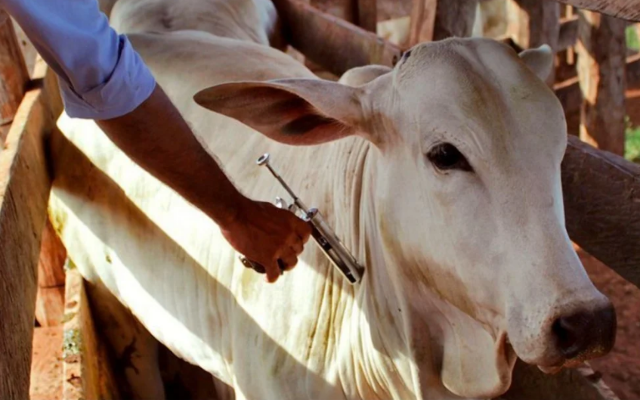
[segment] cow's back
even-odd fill
[[[110,23],[118,31],[125,34],[148,32],[170,32],[184,30],[196,30],[210,33],[218,37],[227,37],[279,48],[284,47],[284,42],[275,8],[271,0],[185,0],[181,1],[167,0],[116,0],[104,5],[110,12]]]

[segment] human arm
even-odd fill
[[[277,260],[281,259],[290,268],[296,264],[298,255],[309,236],[310,228],[290,213],[266,203],[254,202],[241,195],[224,174],[215,161],[200,145],[186,123],[155,81],[151,73],[124,35],[119,35],[110,27],[106,18],[99,10],[96,0],[0,0],[0,6],[6,9],[21,26],[38,51],[59,77],[61,92],[67,114],[72,117],[94,119],[111,139],[134,161],[202,210],[218,224],[229,243],[248,258],[261,264],[266,268],[268,281],[274,282],[279,274]]]
[[[310,233],[309,226],[290,212],[279,209],[269,203],[256,202],[243,196],[227,178],[216,162],[203,148],[193,135],[189,127],[158,85],[149,98],[133,111],[118,118],[96,121],[114,143],[139,165],[170,186],[193,204],[201,209],[219,225],[225,237],[233,247],[248,258],[265,266],[268,281],[274,282],[280,273],[277,260],[281,259],[289,270],[297,263],[297,255],[301,253]]]

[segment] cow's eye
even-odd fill
[[[433,147],[427,154],[428,160],[438,169],[443,171],[457,169],[455,170],[470,171],[474,170],[464,156],[456,147],[449,143],[442,143]]]

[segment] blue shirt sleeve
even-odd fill
[[[90,119],[110,119],[129,113],[149,97],[155,88],[156,82],[150,71],[125,35],[119,35],[109,25],[107,17],[99,10],[97,0],[0,0],[0,4],[17,22],[25,32],[41,56],[57,74],[59,78],[61,92],[67,114],[72,117]]]

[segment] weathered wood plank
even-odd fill
[[[579,10],[579,40],[577,45],[578,63],[577,68],[583,100],[581,110],[580,138],[596,147],[619,154],[624,154],[625,134],[625,69],[626,47],[625,30],[627,23],[619,19],[588,11]]]
[[[577,15],[573,15],[571,16],[560,20],[559,36],[557,46],[557,51],[567,50],[571,48],[575,45],[577,41],[579,20]]]
[[[63,327],[63,400],[97,399],[106,400],[120,398],[115,379],[109,363],[104,342],[97,335],[85,289],[83,278],[76,269],[70,269],[67,273],[65,288],[65,317],[66,321]]]
[[[65,278],[64,265],[67,255],[64,245],[58,236],[48,217],[45,222],[45,226],[43,230],[39,260],[38,286],[44,288],[49,288],[53,287],[64,286],[65,282]]]
[[[631,21],[640,21],[640,3],[636,0],[555,0],[565,4],[574,6],[578,8],[594,11],[614,17]]]
[[[569,145],[562,164],[562,178],[567,229],[571,239],[587,252],[604,263],[630,282],[640,287],[640,203],[640,166],[612,153],[596,149],[573,136],[569,136]]]
[[[322,66],[335,75],[339,76],[348,69],[373,63],[387,65],[394,65],[401,56],[401,49],[385,41],[374,34],[345,21],[322,12],[309,5],[297,0],[275,0],[274,2],[284,23],[288,42],[312,61]]]
[[[543,44],[548,44],[555,52],[558,47],[558,41],[560,29],[560,7],[556,2],[547,0],[510,0],[507,2],[508,26],[508,31],[518,45],[524,49],[537,47]]]
[[[11,19],[6,12],[0,9],[0,153],[5,138],[8,133],[8,125],[12,122],[18,107],[25,92],[26,85],[29,80],[29,76],[16,36]]]
[[[45,158],[44,139],[55,123],[52,112],[47,107],[50,91],[55,89],[55,80],[51,74],[43,82],[43,87],[28,91],[18,109],[6,140],[4,151],[0,155],[0,277],[0,308],[3,316],[0,331],[0,399],[28,399],[35,301],[37,284],[36,276],[41,234],[45,221],[48,197],[51,183]]]
[[[41,326],[46,327],[60,325],[64,309],[64,291],[65,279],[64,264],[67,257],[66,250],[63,243],[57,235],[49,219],[47,219],[42,235],[41,245],[38,268],[38,285],[35,314],[36,319]]]
[[[435,40],[441,40],[450,37],[467,37],[471,35],[475,19],[477,0],[414,0],[414,5],[412,10],[410,34],[408,46],[412,46],[418,43]]]
[[[357,19],[356,24],[362,28],[371,32],[376,32],[377,22],[377,7],[376,0],[355,0],[357,8]]]
[[[406,45],[407,48],[421,42],[434,41],[434,29],[438,0],[414,0],[410,18],[410,28],[409,41]]]
[[[53,327],[61,325],[64,312],[64,293],[65,289],[64,285],[45,288],[39,286],[37,289],[35,315],[37,322],[43,327]]]
[[[441,40],[450,37],[470,37],[473,29],[478,0],[440,0],[437,5],[434,26],[434,40]]]
[[[562,104],[566,114],[570,114],[579,111],[582,103],[582,96],[578,78],[576,77],[565,82],[559,83],[555,88],[555,92]],[[625,67],[626,83],[626,89],[640,89],[640,53],[627,58],[627,62]]]
[[[538,47],[544,44],[549,45],[554,52],[558,51],[558,44],[560,29],[560,5],[554,1],[546,0],[509,0],[507,3],[508,27],[508,32],[520,48],[526,49]],[[553,85],[555,78],[555,68],[548,78],[547,83]]]

